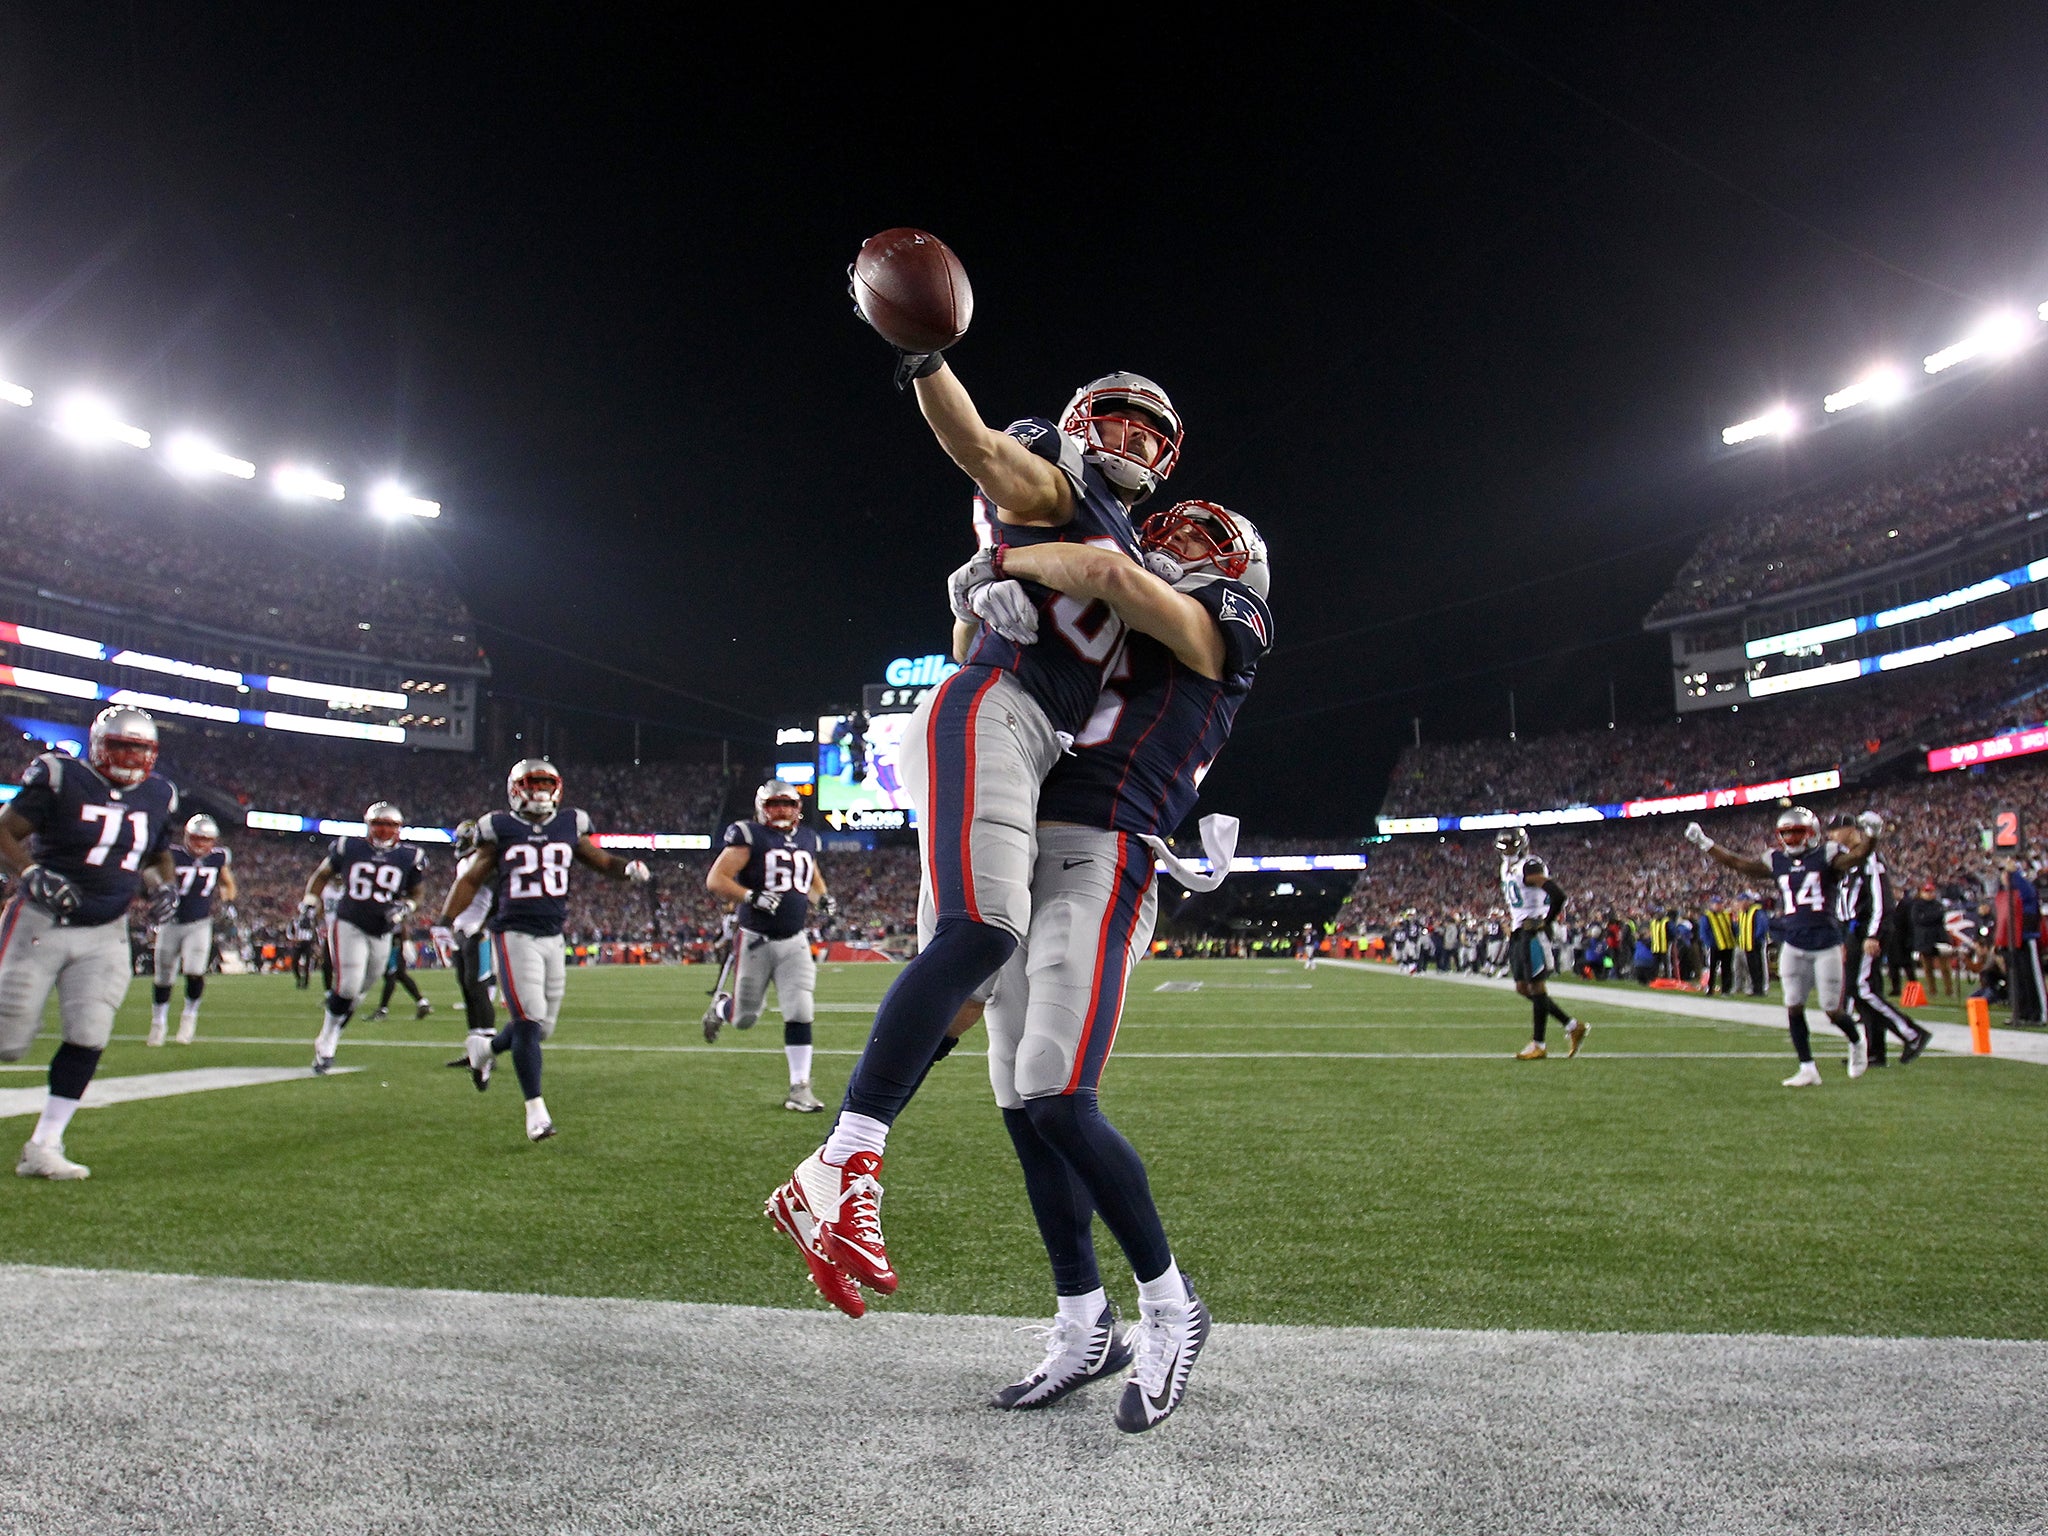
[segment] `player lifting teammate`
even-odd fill
[[[889,1128],[915,1091],[959,1010],[1007,961],[1028,929],[1039,788],[1066,745],[1088,726],[1107,670],[1121,654],[1123,625],[1105,605],[997,581],[979,590],[981,605],[1015,599],[1039,611],[1040,640],[1019,645],[988,626],[983,606],[971,609],[979,626],[960,669],[928,694],[910,720],[901,772],[917,816],[921,852],[920,952],[897,976],[879,1008],[832,1133],[769,1200],[769,1212],[798,1245],[817,1278],[820,1264],[886,1293],[897,1287],[879,1223],[880,1171]],[[1058,423],[1032,417],[1001,431],[988,427],[940,353],[902,355],[899,377],[914,380],[920,408],[945,451],[976,483],[975,524],[995,576],[1008,550],[1050,542],[1095,542],[1135,558],[1138,546],[1128,511],[1166,479],[1181,452],[1182,423],[1163,389],[1136,374],[1112,373],[1078,389]]]
[[[159,744],[155,722],[141,709],[119,705],[104,710],[90,727],[86,762],[49,752],[35,758],[23,774],[20,792],[0,815],[0,861],[15,883],[0,919],[0,1061],[20,1061],[42,1028],[44,1006],[53,988],[58,993],[62,1040],[50,1063],[46,1104],[16,1166],[17,1175],[58,1180],[84,1179],[90,1170],[64,1156],[64,1133],[94,1075],[133,973],[125,918],[139,888],[148,895],[152,920],[169,921],[179,899],[167,838],[179,796],[173,785],[153,772]]]
[[[1777,843],[1766,860],[1734,854],[1717,844],[1696,822],[1687,824],[1683,836],[1721,866],[1774,883],[1780,908],[1771,925],[1781,944],[1780,971],[1792,1043],[1800,1065],[1785,1087],[1818,1086],[1822,1081],[1812,1056],[1805,1004],[1815,995],[1849,1043],[1848,1076],[1861,1077],[1867,1061],[1864,1040],[1844,1006],[1843,939],[1837,918],[1839,880],[1866,852],[1864,835],[1853,827],[1837,832],[1838,841],[1823,843],[1819,820],[1805,807],[1792,806],[1781,812],[1773,831]]]
[[[702,1019],[706,1043],[715,1041],[724,1022],[749,1030],[762,1012],[769,983],[774,983],[784,1023],[784,1047],[790,1080],[783,1108],[800,1112],[821,1112],[824,1106],[811,1089],[816,968],[806,928],[810,904],[815,900],[828,920],[837,911],[817,861],[820,847],[817,833],[801,826],[801,799],[795,786],[776,778],[757,789],[754,820],[735,822],[724,832],[723,849],[706,876],[706,887],[719,898],[739,904],[733,941],[734,995],[719,991]]]
[[[1541,859],[1530,856],[1527,830],[1517,827],[1501,831],[1494,844],[1501,857],[1500,880],[1509,931],[1506,948],[1509,972],[1518,993],[1532,1002],[1533,1039],[1516,1054],[1516,1060],[1539,1060],[1547,1057],[1546,1032],[1550,1018],[1562,1022],[1568,1044],[1567,1057],[1576,1057],[1588,1032],[1588,1025],[1566,1014],[1548,995],[1546,978],[1554,971],[1553,927],[1568,899]]]
[[[645,862],[622,860],[596,845],[589,815],[562,803],[563,782],[559,771],[546,759],[528,758],[514,764],[506,779],[509,809],[477,818],[477,848],[461,867],[442,904],[438,925],[449,929],[487,883],[497,882],[489,923],[498,985],[511,1017],[495,1036],[472,1031],[465,1046],[477,1090],[488,1088],[496,1055],[509,1052],[523,1093],[527,1139],[538,1142],[557,1134],[541,1093],[542,1043],[553,1034],[565,988],[564,928],[572,865],[580,863],[615,881],[644,884],[652,877]]]
[[[1220,752],[1273,636],[1266,546],[1249,520],[1211,503],[1190,501],[1146,520],[1140,540],[1161,574],[1137,568],[1117,553],[1073,544],[1040,545],[1011,552],[1006,571],[1074,598],[1105,603],[1132,632],[1093,715],[1041,790],[1029,934],[1000,975],[987,1011],[990,1074],[1052,1268],[1057,1309],[1041,1364],[992,1399],[1003,1409],[1037,1408],[1136,1361],[1114,1416],[1120,1429],[1142,1432],[1176,1409],[1210,1328],[1207,1310],[1173,1258],[1140,1155],[1101,1112],[1097,1090],[1120,1020],[1130,966],[1148,949],[1156,911],[1155,857],[1165,855],[1163,839],[1192,810],[1201,780]],[[1128,1339],[1119,1339],[1092,1245],[1092,1220],[1098,1212],[1123,1250],[1138,1286],[1140,1321]],[[1211,860],[1226,872],[1235,835],[1217,839],[1204,827]],[[1214,884],[1191,874],[1174,862],[1183,883]]]
[[[403,817],[397,806],[381,800],[366,809],[364,836],[339,836],[309,878],[300,906],[309,921],[321,911],[330,886],[335,887],[335,905],[327,922],[331,980],[324,1002],[323,1024],[314,1044],[313,1071],[323,1075],[331,1069],[342,1032],[351,1020],[357,1002],[384,972],[392,943],[409,918],[427,867],[422,849],[402,846]]]
[[[218,824],[209,816],[200,813],[186,821],[184,843],[170,849],[179,899],[171,920],[158,927],[155,940],[152,1014],[146,1044],[157,1048],[165,1043],[174,977],[183,972],[186,997],[175,1039],[181,1045],[193,1043],[212,945],[212,910],[215,897],[232,902],[237,894],[229,850],[219,845]]]

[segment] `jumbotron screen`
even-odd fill
[[[902,819],[887,818],[899,826],[915,826],[915,816],[899,775],[900,748],[912,716],[910,712],[871,714],[866,735],[866,776],[855,783],[853,755],[848,751],[849,717],[844,715],[821,716],[818,722],[817,753],[817,806],[822,814],[841,813],[854,818],[856,826],[864,813],[901,812]]]

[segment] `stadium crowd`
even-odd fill
[[[233,632],[361,655],[474,667],[480,654],[475,621],[461,595],[414,549],[402,552],[311,515],[262,528],[171,496],[112,497],[89,506],[60,495],[18,486],[0,488],[0,575],[60,594],[104,603],[152,616],[180,618]]]
[[[1663,724],[1557,734],[1524,739],[1431,743],[1405,749],[1395,766],[1380,814],[1388,817],[1478,813],[1611,803],[1760,781],[1831,767],[1850,768],[1901,739],[1935,746],[2039,722],[2048,706],[2048,651],[2017,659],[1966,657],[1916,673],[1901,673],[1746,707],[1740,712],[1703,713]]]
[[[1851,572],[1876,568],[2018,516],[2048,502],[2048,431],[2037,426],[1963,450],[1913,469],[1846,486],[1840,484],[1780,498],[1722,522],[1700,543],[1650,614],[1652,620],[1679,617],[1796,590]]]

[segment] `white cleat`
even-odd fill
[[[1799,1070],[1791,1077],[1784,1080],[1782,1085],[1789,1088],[1797,1088],[1821,1085],[1822,1081],[1816,1065],[1812,1061],[1801,1063]]]
[[[529,1106],[526,1119],[526,1133],[529,1141],[537,1142],[554,1137],[557,1133],[557,1129],[545,1109]]]
[[[146,1046],[153,1048],[161,1047],[165,1044],[167,1031],[167,1021],[153,1019],[149,1028],[146,1040]]]
[[[1850,1043],[1847,1061],[1847,1076],[1852,1080],[1859,1078],[1866,1072],[1868,1064],[1868,1046],[1863,1036],[1859,1033],[1858,1037]]]
[[[1187,1300],[1158,1307],[1141,1306],[1142,1318],[1130,1338],[1135,1350],[1135,1368],[1115,1411],[1115,1426],[1129,1434],[1151,1429],[1176,1409],[1184,1394],[1189,1376],[1212,1326],[1206,1308],[1183,1275]]]
[[[31,1141],[24,1145],[15,1170],[17,1176],[39,1178],[57,1181],[83,1180],[91,1176],[89,1167],[65,1158],[61,1145],[51,1146]]]
[[[175,1037],[175,1042],[180,1045],[189,1045],[195,1042],[196,1036],[196,1016],[188,1016],[181,1019],[180,1025]]]
[[[821,1112],[825,1107],[823,1102],[812,1090],[809,1082],[806,1080],[791,1084],[782,1106],[787,1110],[804,1113]]]
[[[466,1037],[465,1050],[474,1085],[479,1092],[486,1090],[491,1079],[495,1056],[492,1048],[493,1034],[483,1031],[473,1031]]]
[[[1046,1356],[1026,1378],[1001,1388],[992,1395],[991,1405],[1002,1410],[1039,1408],[1056,1401],[1087,1382],[1126,1369],[1135,1355],[1129,1339],[1118,1335],[1114,1311],[1106,1306],[1092,1326],[1059,1316],[1049,1327],[1031,1329],[1046,1337]]]
[[[429,999],[422,997],[416,1001],[415,1020],[422,1020],[430,1016],[433,1010],[433,1004]]]

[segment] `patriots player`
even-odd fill
[[[961,668],[926,696],[911,720],[900,770],[917,816],[921,855],[920,952],[899,974],[880,1006],[829,1138],[768,1201],[769,1215],[796,1240],[816,1276],[817,1249],[831,1254],[844,1273],[887,1294],[897,1287],[879,1224],[880,1170],[889,1128],[919,1085],[958,1010],[1007,962],[1028,928],[1039,788],[1068,743],[1088,726],[1106,673],[1121,655],[1125,627],[1106,604],[1000,582],[956,588],[955,617],[976,625]],[[984,556],[996,573],[1009,550],[1051,543],[1091,543],[1134,559],[1138,549],[1129,510],[1163,483],[1179,459],[1184,433],[1178,413],[1160,386],[1134,373],[1111,373],[1078,389],[1059,422],[1032,417],[999,432],[987,425],[940,353],[904,356],[898,377],[914,381],[920,408],[943,448],[976,484],[975,523]],[[1022,643],[992,627],[982,606],[994,602],[1044,613],[1044,635]]]
[[[1102,1113],[1097,1088],[1117,1032],[1130,968],[1149,947],[1157,906],[1156,863],[1165,862],[1185,884],[1205,881],[1168,856],[1164,837],[1192,811],[1201,782],[1223,747],[1273,637],[1267,548],[1251,521],[1211,502],[1186,502],[1145,521],[1140,541],[1159,574],[1134,566],[1119,554],[1069,543],[1015,551],[1011,574],[1073,597],[1107,604],[1132,633],[1089,722],[1042,788],[1027,940],[1002,970],[987,1012],[990,1076],[1053,1270],[1057,1310],[1042,1363],[992,1398],[1000,1409],[1033,1409],[1134,1362],[1114,1417],[1119,1428],[1133,1433],[1151,1428],[1177,1408],[1210,1327],[1208,1312],[1172,1255],[1140,1155]],[[1140,1321],[1128,1338],[1120,1340],[1091,1242],[1096,1213],[1118,1240],[1138,1284]],[[1230,848],[1210,845],[1212,864],[1227,872]]]
[[[1516,1053],[1516,1060],[1538,1060],[1547,1057],[1545,1038],[1548,1021],[1554,1017],[1564,1025],[1569,1058],[1577,1055],[1588,1031],[1588,1025],[1564,1013],[1548,995],[1546,979],[1556,968],[1551,942],[1554,922],[1563,912],[1567,898],[1561,887],[1551,878],[1544,861],[1530,856],[1527,830],[1517,827],[1504,830],[1495,839],[1496,851],[1501,854],[1500,881],[1509,930],[1507,946],[1508,969],[1518,993],[1531,1001],[1533,1024],[1532,1041]]]
[[[757,789],[754,820],[735,822],[725,830],[722,851],[706,876],[706,888],[723,900],[737,903],[735,996],[720,991],[701,1021],[707,1042],[715,1041],[724,1022],[749,1030],[762,1012],[769,983],[773,981],[783,1019],[789,1088],[782,1107],[796,1112],[819,1113],[824,1107],[811,1088],[816,968],[806,929],[809,906],[815,900],[826,919],[836,915],[836,902],[827,889],[818,860],[820,845],[817,833],[800,826],[801,802],[796,787],[776,778]]]
[[[325,998],[323,1024],[314,1044],[313,1071],[323,1075],[331,1069],[343,1029],[350,1021],[357,1002],[384,972],[395,933],[402,930],[414,910],[414,900],[426,874],[424,850],[401,845],[403,818],[395,804],[379,800],[365,811],[366,836],[339,836],[309,878],[301,903],[308,921],[321,910],[331,885],[335,889],[334,904],[327,926],[331,971],[330,989]]]
[[[1774,883],[1780,908],[1772,920],[1772,931],[1781,941],[1780,973],[1792,1043],[1801,1065],[1784,1086],[1796,1088],[1819,1085],[1822,1081],[1812,1057],[1805,1003],[1814,995],[1849,1042],[1848,1077],[1861,1077],[1867,1065],[1866,1045],[1844,1003],[1843,936],[1837,919],[1839,882],[1868,852],[1867,837],[1857,828],[1840,829],[1835,840],[1824,843],[1818,818],[1806,807],[1792,806],[1782,811],[1773,830],[1776,843],[1766,860],[1734,854],[1719,845],[1695,821],[1685,827],[1684,838],[1725,868]]]
[[[85,762],[52,752],[39,756],[24,770],[20,792],[0,815],[0,860],[15,887],[0,916],[0,1061],[20,1061],[40,1031],[45,1004],[53,988],[58,994],[63,1041],[50,1062],[46,1105],[16,1166],[17,1175],[58,1180],[85,1179],[90,1169],[65,1157],[63,1136],[95,1071],[133,974],[126,917],[138,889],[147,895],[151,920],[166,923],[175,911],[179,895],[167,841],[180,796],[171,782],[153,773],[159,738],[152,716],[132,706],[113,706],[101,712],[90,728]]]
[[[218,825],[209,815],[196,814],[186,822],[183,843],[170,849],[180,899],[171,920],[158,927],[155,945],[152,1015],[146,1044],[158,1048],[165,1043],[173,980],[182,970],[186,996],[176,1037],[177,1044],[192,1044],[212,946],[212,910],[215,897],[232,903],[237,891],[229,850],[219,845]]]
[[[622,860],[595,844],[590,816],[562,803],[563,779],[547,759],[531,758],[516,762],[507,777],[508,812],[493,812],[477,819],[477,849],[464,863],[442,904],[439,925],[448,928],[494,878],[497,886],[488,922],[498,983],[511,1017],[495,1036],[472,1031],[466,1042],[475,1087],[487,1089],[496,1055],[509,1052],[523,1093],[527,1139],[537,1142],[557,1134],[541,1093],[542,1043],[553,1034],[565,988],[564,928],[572,864],[581,863],[612,880],[644,885],[652,876],[645,862]]]

